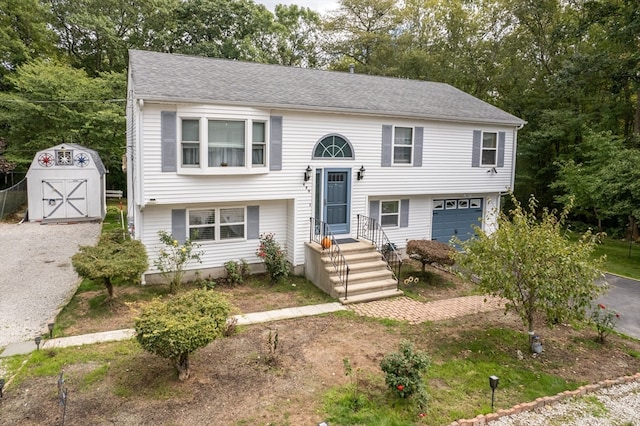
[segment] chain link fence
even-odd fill
[[[27,179],[23,178],[20,182],[7,189],[0,191],[0,220],[13,213],[18,210],[19,207],[27,201]]]

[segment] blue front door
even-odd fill
[[[331,231],[335,234],[344,234],[349,232],[350,199],[349,170],[325,170],[325,190],[324,221],[328,224]]]

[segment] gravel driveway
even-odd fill
[[[70,260],[72,255],[77,252],[79,245],[94,245],[101,231],[100,223],[53,224],[43,225],[36,223],[10,224],[0,222],[0,348],[10,343],[29,340],[46,330],[46,324],[55,317],[62,305],[75,291],[79,282],[79,278],[72,268]]]

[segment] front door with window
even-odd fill
[[[349,233],[350,201],[350,170],[334,170],[330,169],[325,171],[324,180],[325,180],[324,191],[325,195],[324,210],[324,220],[329,226],[331,231],[335,234],[344,234]]]

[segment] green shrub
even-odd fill
[[[420,408],[426,408],[426,392],[422,374],[425,373],[430,363],[428,356],[424,353],[415,351],[412,343],[408,341],[402,341],[400,344],[400,351],[386,355],[381,362],[380,366],[385,374],[385,381],[387,385],[395,394],[401,398],[408,398],[415,395],[415,398]]]
[[[233,285],[240,285],[244,283],[244,279],[249,275],[249,265],[246,260],[242,259],[240,261],[236,261],[230,260],[224,264],[226,273],[226,279],[228,284]]]
[[[165,280],[170,286],[170,293],[176,294],[178,288],[181,284],[185,266],[191,261],[201,262],[200,257],[202,252],[196,250],[200,245],[187,239],[184,244],[180,244],[172,235],[163,230],[158,232],[160,240],[164,245],[159,254],[158,258],[154,261],[154,265],[160,272]]]
[[[189,354],[199,348],[204,347],[217,338],[222,337],[226,329],[227,318],[231,309],[229,304],[220,294],[204,289],[197,289],[165,302],[157,300],[152,302],[145,307],[140,317],[136,319],[135,326],[137,340],[146,351],[170,360],[178,371],[180,380],[186,380],[190,375]]]
[[[289,273],[289,266],[286,257],[286,253],[275,239],[274,234],[270,233],[271,234],[262,234],[260,237],[260,244],[256,254],[264,263],[268,273],[270,276],[272,283],[278,282],[283,278],[287,277]]]
[[[600,343],[604,343],[607,337],[614,329],[620,315],[616,312],[607,308],[602,304],[598,304],[597,308],[592,311],[591,320],[595,325],[598,333],[598,340]]]

